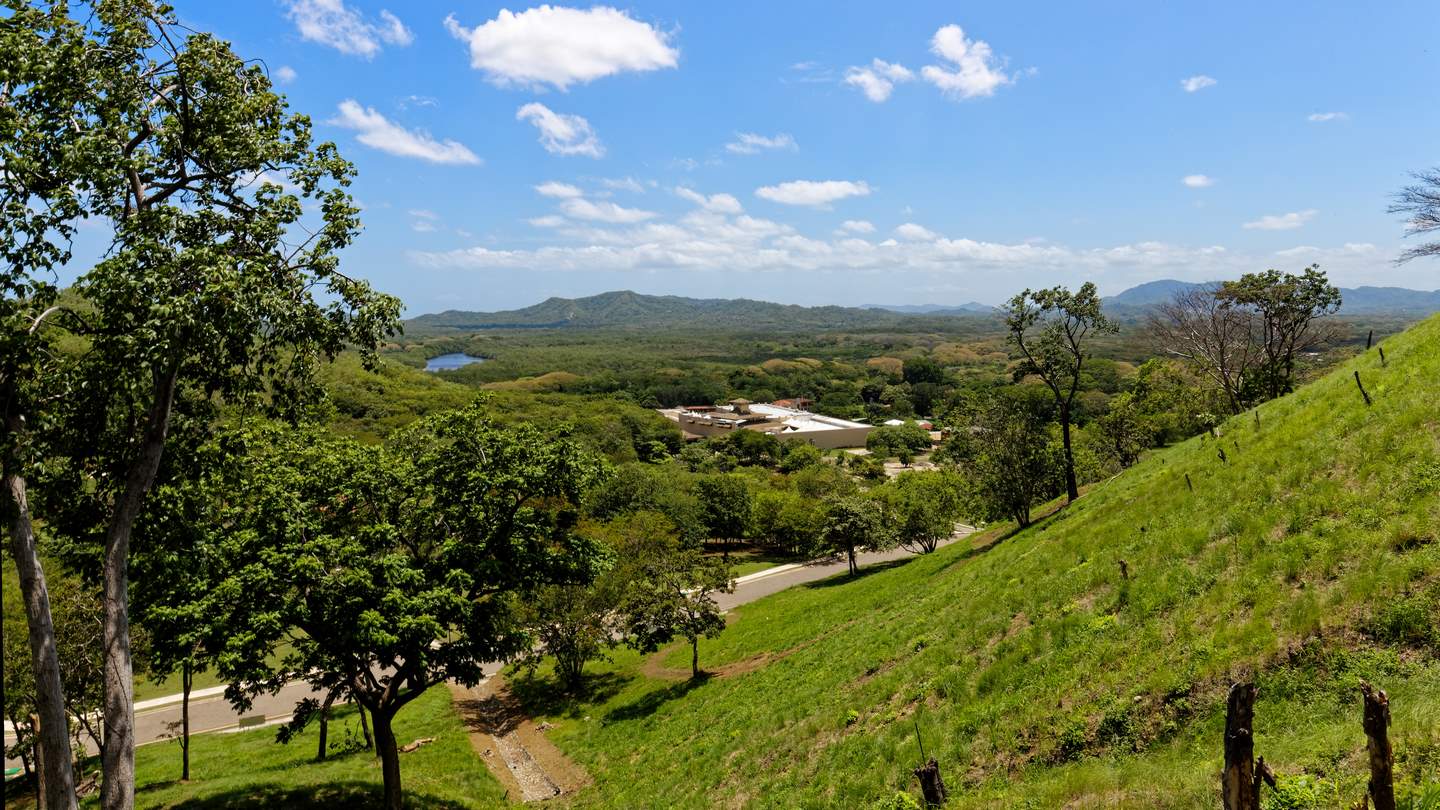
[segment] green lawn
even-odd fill
[[[370,751],[356,750],[316,762],[317,731],[314,725],[286,746],[275,742],[275,727],[230,734],[207,734],[192,738],[192,781],[181,784],[178,742],[164,742],[137,748],[137,808],[241,808],[262,807],[321,808],[381,806],[381,776],[379,762]],[[401,745],[422,737],[434,737],[436,741],[401,757],[402,780],[411,808],[487,808],[505,804],[503,790],[474,751],[464,728],[452,708],[448,688],[437,685],[401,711],[396,720],[396,735]],[[348,739],[359,740],[358,716],[347,706],[331,724],[329,734],[332,749]],[[99,806],[97,794],[86,805]]]
[[[1371,351],[1295,394],[1223,423],[1221,438],[1194,439],[1155,454],[1039,525],[989,543],[994,534],[920,558],[786,591],[744,608],[720,639],[701,645],[704,667],[754,661],[753,671],[694,684],[646,678],[632,652],[591,668],[592,701],[568,707],[531,683],[531,704],[557,726],[549,735],[597,780],[573,802],[582,807],[732,806],[863,807],[914,785],[917,722],[928,754],[939,759],[956,807],[1215,807],[1225,692],[1233,680],[1254,677],[1259,685],[1256,750],[1284,776],[1289,808],[1351,806],[1363,794],[1365,775],[1357,682],[1366,678],[1391,692],[1398,774],[1404,788],[1440,777],[1440,361],[1440,317],[1385,341],[1388,368]],[[1359,369],[1375,405],[1365,407],[1351,374]],[[689,662],[675,649],[665,663],[680,668]]]
[[[800,561],[793,556],[780,554],[770,550],[748,548],[730,552],[729,557],[732,577],[737,578],[781,565]],[[711,556],[722,556],[718,553],[712,553]]]

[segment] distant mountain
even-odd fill
[[[1144,283],[1128,289],[1116,295],[1103,298],[1102,303],[1106,308],[1123,307],[1148,307],[1168,301],[1178,292],[1210,284],[1217,282],[1198,283],[1167,279]]]
[[[903,324],[911,329],[928,317],[939,321],[946,318],[974,317],[979,313],[963,308],[943,313],[902,313],[883,309],[831,306],[807,307],[744,299],[701,299],[673,296],[650,296],[626,290],[573,299],[553,297],[533,306],[515,310],[495,312],[450,311],[419,316],[406,322],[407,334],[466,332],[507,328],[591,328],[622,327],[747,328],[788,331],[802,329],[881,328]]]
[[[1430,292],[1394,287],[1340,288],[1342,302],[1341,315],[1387,314],[1391,315],[1422,316],[1440,311],[1440,290]],[[1215,285],[1220,282],[1189,282],[1167,279],[1144,283],[1102,300],[1107,309],[1124,314],[1126,310],[1144,309],[1169,300],[1177,292],[1198,287]]]
[[[863,309],[883,310],[905,314],[921,314],[942,315],[965,314],[986,314],[998,311],[997,307],[973,301],[955,306],[950,306],[935,304],[911,305],[879,305],[875,304],[863,305]]]

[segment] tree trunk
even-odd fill
[[[1253,683],[1234,684],[1229,692],[1224,741],[1224,770],[1222,776],[1222,793],[1225,810],[1259,810],[1259,793],[1253,754],[1253,704],[1257,691]]]
[[[39,558],[28,506],[26,480],[20,475],[8,474],[4,477],[6,509],[9,514],[9,534],[26,611],[37,711],[39,717],[37,771],[43,774],[44,792],[43,806],[52,810],[73,810],[77,803],[65,705],[45,574]]]
[[[357,700],[355,701],[360,722],[366,750],[374,750],[374,745],[367,717],[367,710],[363,704]]]
[[[857,574],[858,570],[856,559],[856,550],[854,544],[852,543],[847,545],[847,549],[849,568],[849,575],[853,577]]]
[[[338,690],[332,690],[327,695],[320,709],[317,760],[322,761],[326,759],[328,743],[328,722],[332,704],[338,694]]]
[[[1396,803],[1393,785],[1393,756],[1388,734],[1390,719],[1388,696],[1384,690],[1376,690],[1368,683],[1362,682],[1360,686],[1364,703],[1363,726],[1366,735],[1371,777],[1368,786],[1368,794],[1374,805],[1375,810],[1395,810]]]
[[[190,662],[186,661],[182,667],[182,781],[190,781],[190,736],[189,703],[193,682],[193,676]]]
[[[1063,445],[1065,460],[1065,466],[1067,501],[1073,503],[1078,497],[1078,485],[1076,477],[1071,435],[1071,419],[1070,406],[1063,403],[1060,409]]]
[[[698,666],[698,636],[691,637],[692,651],[692,678],[698,678],[700,674]]]
[[[396,742],[391,725],[392,713],[376,709],[372,714],[374,725],[376,747],[381,760],[384,788],[384,807],[388,810],[403,810],[404,802],[401,785],[400,766]]]
[[[104,718],[106,743],[102,755],[103,776],[101,798],[102,810],[133,810],[135,782],[134,749],[135,743],[132,657],[128,613],[128,558],[132,528],[156,476],[164,449],[178,373],[175,369],[156,375],[153,403],[149,411],[140,451],[127,470],[124,486],[107,533],[103,569],[104,631]]]

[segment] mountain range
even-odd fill
[[[927,320],[936,330],[954,324],[956,318],[993,318],[999,308],[976,302],[959,305],[869,305],[860,307],[788,305],[749,299],[701,299],[678,296],[652,296],[624,290],[577,298],[552,297],[529,307],[509,311],[481,312],[455,310],[418,316],[405,322],[407,334],[463,333],[492,329],[539,328],[737,328],[784,331],[826,329],[903,327],[908,329],[925,328]],[[1440,312],[1440,290],[1428,292],[1391,287],[1342,288],[1342,315],[1379,314],[1414,317]],[[1133,317],[1182,290],[1207,285],[1168,279],[1148,282],[1103,299],[1107,311],[1120,317]]]

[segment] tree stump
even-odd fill
[[[1368,683],[1362,682],[1360,687],[1364,703],[1363,726],[1366,735],[1371,775],[1368,786],[1368,794],[1376,810],[1395,810],[1396,803],[1393,785],[1393,753],[1388,738],[1388,727],[1390,723],[1388,696],[1384,690],[1376,690]]]
[[[924,801],[926,807],[942,807],[947,799],[947,794],[937,761],[933,757],[923,765],[914,769],[913,773],[919,780]]]
[[[1222,793],[1225,810],[1259,810],[1259,783],[1254,761],[1253,730],[1253,705],[1257,690],[1253,683],[1237,683],[1232,686],[1228,695],[1224,745],[1224,770],[1222,774]]]

